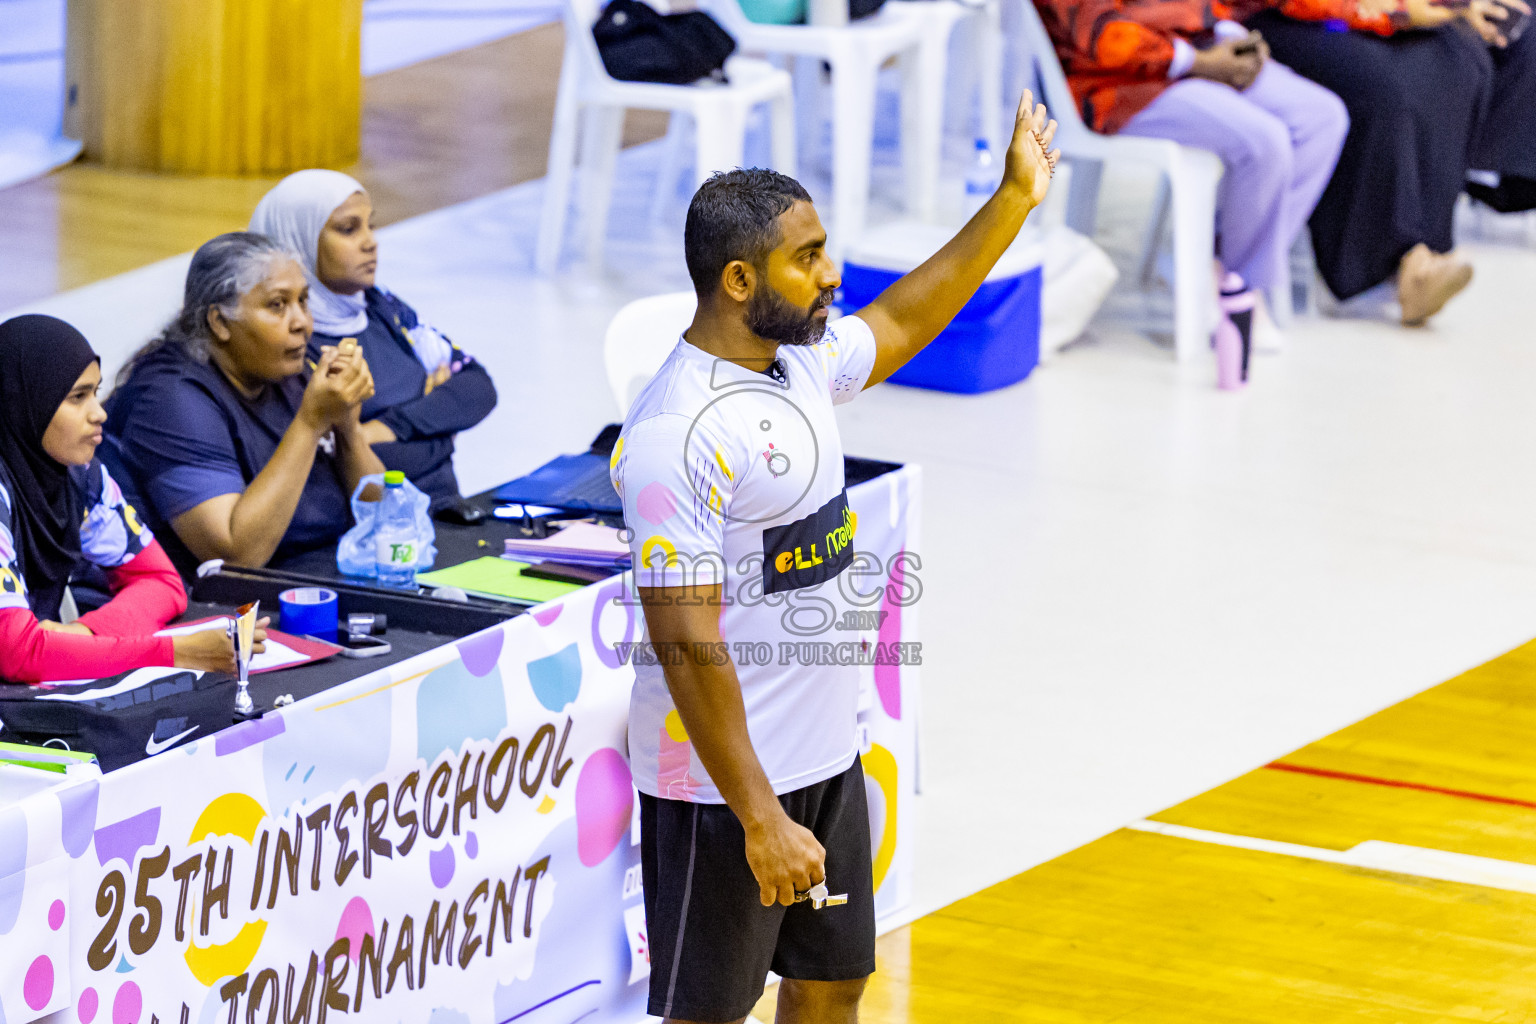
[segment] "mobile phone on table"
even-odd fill
[[[340,652],[341,656],[351,658],[366,658],[388,654],[393,648],[389,642],[378,637],[340,631],[336,634],[327,636],[311,636],[310,639],[333,644],[341,648]]]

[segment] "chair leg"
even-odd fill
[[[833,148],[832,171],[834,210],[834,226],[827,249],[835,262],[841,263],[843,253],[858,240],[866,223],[869,196],[877,65],[861,55],[858,59],[843,59],[833,68]]]
[[[1001,103],[999,91],[1002,87],[1005,40],[1002,27],[1001,4],[998,0],[989,0],[974,20],[973,31],[979,33],[978,73],[980,80],[977,98],[977,110],[981,125],[981,137],[986,138],[996,161],[1002,159],[1011,140],[1011,132],[1005,128],[1004,117],[1005,105]],[[1019,99],[1016,95],[1011,101],[1015,107]]]
[[[825,127],[823,115],[825,86],[823,80],[823,64],[819,58],[796,56],[790,58],[790,70],[793,83],[797,139],[797,154],[802,157],[809,155],[818,160],[821,156],[821,138]]]
[[[1157,256],[1167,232],[1171,208],[1171,191],[1173,187],[1168,178],[1162,177],[1158,183],[1151,214],[1144,231],[1137,266],[1137,278],[1143,288],[1150,286],[1155,279]]]
[[[903,174],[906,187],[906,209],[912,216],[931,222],[935,214],[944,110],[948,49],[948,33],[935,33],[921,41],[915,48],[899,58],[902,81],[901,109]]]
[[[651,223],[659,222],[675,197],[683,156],[686,134],[690,127],[685,114],[674,110],[669,117],[668,128],[664,139],[662,160],[657,173],[650,213]]]
[[[578,124],[581,112],[572,87],[562,78],[557,97],[544,190],[544,195],[534,253],[535,269],[542,274],[552,273],[558,262],[565,231],[575,159]],[[573,62],[568,58],[567,67]]]
[[[979,136],[990,139],[976,103],[982,91],[980,61],[984,42],[982,38],[982,22],[979,9],[975,14],[961,18],[954,27],[951,44],[963,56],[950,72],[945,92],[944,124],[948,130],[958,125],[967,138]],[[972,131],[972,114],[977,115],[976,132]]]
[[[1291,271],[1288,261],[1283,261],[1279,271],[1279,277],[1266,294],[1267,303],[1273,320],[1278,327],[1288,327],[1294,318],[1295,308]]]
[[[583,201],[582,205],[585,231],[585,258],[594,269],[601,267],[614,179],[615,162],[621,141],[624,108],[603,106],[589,106],[586,111],[581,148],[581,162]]]
[[[1214,268],[1215,198],[1223,167],[1213,155],[1199,151],[1181,150],[1172,159],[1167,169],[1172,201],[1174,261],[1174,334],[1176,358],[1180,361],[1193,360],[1208,350],[1211,331],[1217,320],[1217,295]]]
[[[696,111],[696,181],[700,184],[716,171],[730,170],[739,167],[743,160],[746,123],[748,109],[741,104],[730,102],[714,102],[699,105]]]
[[[1065,222],[1069,228],[1091,239],[1095,236],[1098,208],[1098,200],[1103,171],[1102,160],[1082,159],[1069,157],[1071,164],[1070,186],[1068,192]]]
[[[798,173],[795,102],[792,92],[770,101],[769,108],[771,143],[771,157],[774,169],[785,175],[796,177]]]

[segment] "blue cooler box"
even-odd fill
[[[971,394],[994,390],[1024,380],[1039,362],[1043,250],[1037,239],[1020,237],[947,329],[917,356],[888,379],[894,383],[940,391]],[[886,287],[930,256],[953,236],[954,230],[927,224],[897,223],[869,232],[847,256],[842,277],[841,309],[851,313],[873,301]]]

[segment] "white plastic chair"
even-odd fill
[[[1052,43],[1031,0],[1016,0],[1022,59],[1032,68],[1038,96],[1059,124],[1055,143],[1072,163],[1066,224],[1091,239],[1095,230],[1103,162],[1115,157],[1138,159],[1157,165],[1163,173],[1172,233],[1175,355],[1182,362],[1209,351],[1210,337],[1218,316],[1214,261],[1216,193],[1224,169],[1219,157],[1207,151],[1178,145],[1170,140],[1102,134],[1092,131],[1081,118]],[[1144,279],[1149,273],[1162,232],[1162,200],[1145,233],[1139,267]]]
[[[591,29],[598,16],[598,0],[563,0],[565,47],[556,104],[544,198],[535,250],[535,267],[542,273],[551,273],[557,264],[562,243],[576,157],[578,121],[582,121],[581,164],[587,259],[595,264],[601,257],[617,152],[620,146],[624,111],[631,108],[674,111],[692,116],[696,124],[696,173],[700,183],[712,172],[741,165],[748,114],[755,105],[769,103],[772,128],[772,159],[777,170],[795,173],[793,90],[790,75],[764,61],[732,56],[724,66],[728,83],[703,82],[683,85],[619,81],[611,77],[603,66]]]
[[[929,219],[935,208],[941,144],[947,52],[950,31],[966,12],[952,0],[891,1],[870,17],[845,24],[771,25],[749,21],[736,0],[705,0],[704,4],[746,51],[799,58],[795,75],[804,100],[819,77],[821,61],[832,70],[833,216],[828,249],[836,260],[863,229],[867,216],[878,69],[892,57],[899,58],[902,80],[902,156],[908,212]],[[815,130],[818,123],[805,119],[801,130]],[[840,4],[846,22],[846,2]]]
[[[950,101],[949,120],[969,126],[973,101],[978,128],[976,136],[986,140],[995,159],[1000,160],[1011,140],[1012,112],[1018,101],[1018,94],[1005,98],[1003,65],[1005,40],[1002,19],[1002,0],[960,0],[969,16],[956,29],[962,33],[962,61],[952,75]]]
[[[642,389],[676,345],[682,333],[692,321],[696,307],[696,297],[692,290],[647,297],[631,302],[617,312],[607,328],[604,344],[604,363],[609,384],[622,418]]]

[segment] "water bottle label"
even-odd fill
[[[376,538],[376,560],[379,564],[406,567],[413,567],[417,560],[415,545],[412,541],[398,542],[384,538]]]

